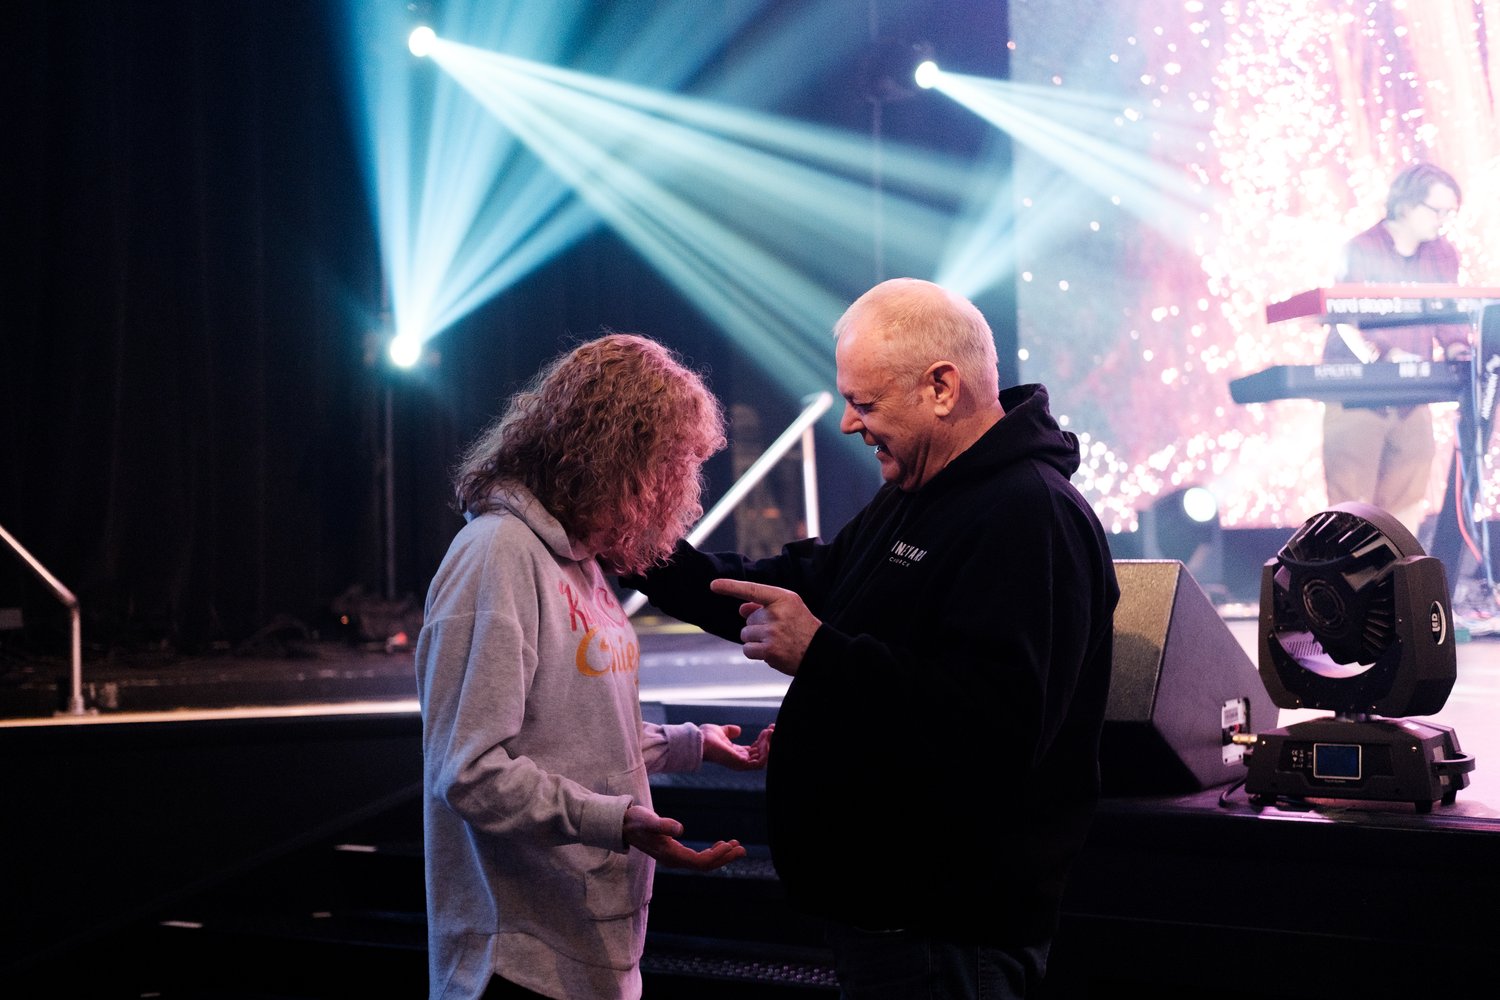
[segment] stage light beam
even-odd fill
[[[1100,195],[1169,238],[1191,248],[1201,214],[1212,207],[1203,185],[1183,183],[1184,169],[1178,161],[1189,158],[1198,135],[1187,122],[1153,119],[1151,133],[1158,148],[1148,148],[1148,132],[1126,127],[1117,102],[1104,95],[1072,93],[1031,85],[940,71],[930,85]]]
[[[925,60],[916,67],[913,74],[915,83],[922,89],[931,89],[939,83],[943,72],[934,60]]]
[[[651,244],[653,262],[673,280],[692,280],[692,297],[734,332],[749,327],[760,338],[798,341],[795,356],[815,345],[850,290],[867,282],[869,153],[864,136],[748,109],[740,101],[767,101],[766,65],[806,67],[805,73],[777,73],[775,90],[795,89],[795,81],[861,40],[834,30],[846,19],[844,0],[812,0],[789,11],[783,27],[693,98],[678,94],[751,18],[752,6],[736,7],[685,34],[682,14],[698,11],[699,0],[671,0],[648,17],[621,4],[596,31],[580,33],[578,21],[593,5],[581,0],[524,8],[457,1],[445,10],[442,32],[414,32],[390,13],[375,18],[359,0],[346,0],[364,136],[372,205],[376,208],[393,328],[426,342],[603,223],[621,229],[626,241]],[[882,151],[889,230],[901,233],[900,267],[921,274],[941,255],[945,207],[973,177],[957,158],[892,144]],[[573,141],[545,124],[556,113],[572,120],[559,128],[594,133],[578,153],[608,172],[630,193],[622,199],[594,190],[600,182],[557,163],[554,150]],[[527,93],[542,119],[536,126],[526,108],[499,114],[507,83],[525,91],[524,79],[539,84]],[[441,72],[422,73],[388,41],[396,36],[425,54]],[[466,64],[510,60],[489,89]],[[651,214],[657,208],[693,229],[692,235],[663,233]],[[505,39],[506,56],[454,41],[459,37]],[[730,244],[755,258],[729,270],[734,291],[723,290]],[[671,133],[658,144],[618,123],[622,115],[651,134]],[[667,204],[635,204],[664,195]]]
[[[832,289],[862,285],[867,279],[847,266],[861,262],[872,240],[866,184],[868,149],[834,137],[829,131],[795,126],[778,119],[446,41],[434,57],[444,70],[590,208],[720,326],[791,391],[802,395],[823,387],[832,379],[831,357],[822,341],[846,300]],[[896,149],[884,207],[888,227],[898,234],[902,267],[919,269],[941,256],[946,215],[933,202],[936,176],[954,175],[940,157],[926,156],[926,171],[912,168],[915,153]],[[958,200],[950,187],[945,200]]]

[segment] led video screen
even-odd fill
[[[1056,409],[1085,440],[1085,467],[1076,478],[1113,530],[1130,530],[1153,499],[1184,485],[1204,485],[1216,493],[1225,527],[1293,527],[1328,504],[1321,465],[1321,403],[1301,397],[1241,405],[1230,398],[1230,380],[1274,366],[1318,363],[1327,331],[1314,317],[1267,323],[1266,306],[1331,282],[1342,243],[1383,218],[1389,181],[1407,163],[1422,159],[1450,171],[1462,186],[1462,208],[1445,227],[1463,262],[1460,284],[1480,288],[1500,284],[1487,233],[1497,222],[1495,187],[1500,181],[1494,62],[1500,43],[1486,34],[1497,5],[1469,0],[1352,3],[1341,0],[1148,0],[1127,4],[1073,0],[1012,0],[1011,78],[1033,124],[1015,129],[1019,365],[1023,380],[1048,383]],[[1432,403],[1438,449],[1427,497],[1429,511],[1441,504],[1455,429],[1456,402]],[[1479,512],[1493,506],[1495,483],[1491,473]]]

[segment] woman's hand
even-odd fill
[[[764,768],[769,758],[771,738],[774,731],[774,724],[763,729],[754,742],[744,746],[733,741],[741,732],[741,727],[734,725],[700,724],[703,740],[703,760],[719,764],[734,770],[751,770]]]
[[[702,871],[712,870],[745,856],[747,850],[736,840],[720,841],[702,851],[695,851],[677,840],[683,833],[683,825],[675,820],[659,816],[651,810],[638,805],[631,805],[626,811],[623,823],[623,834],[625,843],[640,850],[654,858],[661,866]]]

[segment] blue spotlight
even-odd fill
[[[433,29],[424,25],[418,27],[411,32],[408,38],[408,48],[415,57],[425,57],[431,53],[433,45],[436,40],[436,35]]]
[[[1183,512],[1193,521],[1200,524],[1207,524],[1214,521],[1218,515],[1218,505],[1213,493],[1202,487],[1195,486],[1188,489],[1182,496],[1181,500]]]
[[[413,367],[421,357],[423,344],[421,338],[408,335],[400,335],[391,340],[388,350],[389,356],[393,364],[402,369],[408,369]]]
[[[1145,558],[1178,560],[1183,563],[1191,575],[1212,598],[1221,599],[1227,596],[1223,570],[1223,539],[1216,498],[1210,490],[1201,486],[1192,486],[1173,491],[1161,497],[1148,508],[1139,512]]]
[[[942,71],[935,61],[929,59],[923,61],[916,66],[913,76],[916,83],[921,89],[930,89],[937,85],[942,75]]]

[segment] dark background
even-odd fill
[[[4,303],[0,331],[0,524],[81,599],[86,657],[232,648],[282,621],[328,636],[339,628],[335,610],[361,595],[419,602],[459,521],[448,506],[447,471],[466,442],[545,359],[606,327],[655,335],[704,368],[730,412],[752,403],[766,444],[796,415],[796,401],[779,399],[717,330],[623,242],[603,227],[437,338],[438,364],[392,381],[368,333],[383,296],[377,243],[352,124],[339,3],[145,1],[29,4],[13,9],[5,68]],[[934,42],[948,67],[999,77],[1005,72],[1005,5],[995,0],[928,4],[848,0],[848,30],[871,44],[916,36]],[[66,655],[67,614],[14,554],[0,550],[0,608],[20,608],[25,628],[0,630],[0,652]],[[950,102],[887,101],[879,106],[882,137],[963,154],[993,140],[985,126]],[[764,110],[872,133],[868,61],[827,65],[788,105]],[[879,482],[875,463],[836,446],[836,413],[818,425],[823,534],[831,535]],[[996,330],[1003,366],[1014,363],[1014,296],[1004,289],[981,303]],[[394,578],[388,576],[384,523],[385,413],[393,415]],[[728,451],[709,463],[710,504],[733,482]],[[774,30],[782,3],[766,2],[748,32]],[[850,299],[879,278],[872,256],[867,279],[843,291]],[[712,541],[734,546],[734,533],[721,528]]]

